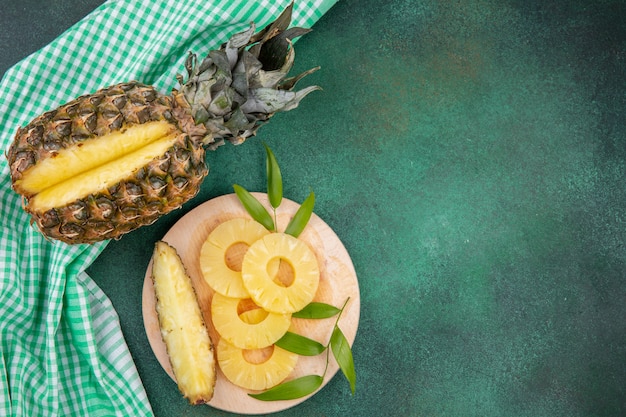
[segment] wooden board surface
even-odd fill
[[[347,251],[332,229],[314,213],[306,228],[298,238],[309,245],[316,255],[320,269],[320,283],[314,300],[340,307],[349,299],[338,325],[352,345],[357,332],[360,310],[360,298],[358,282],[354,267]],[[220,337],[213,328],[210,315],[210,304],[213,292],[203,279],[199,263],[199,255],[202,244],[213,229],[226,220],[250,217],[234,194],[230,194],[207,201],[186,214],[167,233],[162,239],[176,248],[192,280],[213,343],[216,347]],[[209,405],[222,410],[242,414],[265,414],[286,409],[305,401],[308,397],[289,401],[263,402],[248,396],[249,392],[230,383],[218,368],[217,379],[214,396]],[[155,306],[155,299],[151,276],[152,261],[145,273],[142,302],[144,324],[151,348],[164,370],[175,380],[160,332]],[[319,320],[293,319],[294,331],[327,345],[336,318]],[[322,375],[326,364],[326,353],[313,357],[300,357],[296,367],[288,379],[313,374]],[[278,231],[283,230],[300,205],[284,198],[277,212]],[[332,357],[322,387],[338,372],[338,366]],[[252,193],[269,209],[269,205],[266,194]]]

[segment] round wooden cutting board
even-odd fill
[[[360,298],[358,282],[354,267],[347,251],[332,229],[314,213],[299,238],[310,246],[316,255],[320,270],[320,280],[318,290],[314,300],[340,307],[349,300],[339,321],[339,326],[352,346],[356,335],[360,311]],[[234,193],[209,200],[187,213],[162,238],[177,250],[191,278],[213,343],[216,348],[219,338],[211,322],[210,307],[213,291],[206,283],[200,270],[199,255],[202,245],[213,229],[222,222],[235,218],[250,218]],[[265,414],[280,411],[301,403],[310,396],[294,400],[267,402],[257,400],[247,395],[250,391],[235,386],[225,378],[218,366],[214,396],[209,405],[225,411],[242,414]],[[146,271],[143,288],[142,305],[144,324],[151,348],[164,370],[175,380],[160,332],[155,305],[155,296],[151,277],[152,260]],[[292,319],[293,331],[318,341],[324,345],[328,343],[336,317],[320,320]],[[326,352],[317,356],[309,357],[300,356],[296,367],[288,379],[313,374],[322,375],[326,364]],[[297,203],[284,198],[277,212],[278,230],[282,232],[299,207]],[[331,354],[330,362],[322,387],[336,374],[339,368]],[[266,193],[252,193],[257,199],[271,212]]]

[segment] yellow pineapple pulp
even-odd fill
[[[263,390],[268,389],[280,383],[287,378],[296,366],[298,359],[298,355],[287,351],[274,345],[262,349],[250,350],[242,349],[234,346],[222,338],[218,343],[217,350],[217,356],[219,365],[226,378],[234,384],[240,387],[251,390]]]
[[[117,159],[71,177],[61,182],[52,185],[35,195],[30,201],[30,209],[38,211],[49,210],[53,208],[76,200],[88,194],[94,189],[103,190],[114,185],[151,162],[155,158],[165,153],[175,142],[177,138],[173,135],[161,138],[133,152],[125,154]],[[74,160],[80,162],[78,158]]]
[[[161,333],[178,386],[182,394],[193,404],[209,402],[212,397],[216,380],[216,365],[212,343],[205,325],[192,283],[176,250],[165,242],[159,241],[155,246],[153,257],[152,274],[156,299],[156,307]]]
[[[267,312],[252,304],[253,308],[241,306],[247,304],[249,307],[252,303],[248,300],[232,298],[215,293],[211,302],[211,315],[214,328],[220,336],[231,344],[242,349],[257,349],[270,346],[283,336],[291,324],[291,315]]]
[[[137,150],[159,138],[165,137],[173,131],[169,123],[162,121],[157,121],[134,126],[124,131],[111,132],[106,140],[92,141],[85,142],[81,147],[72,147],[59,150],[55,157],[44,159],[24,172],[22,179],[15,181],[14,186],[20,189],[25,193],[33,195],[39,193],[53,185],[67,180],[83,172],[88,171]]]
[[[236,218],[224,222],[213,229],[203,244],[200,253],[200,266],[204,279],[212,289],[218,293],[229,297],[240,298],[249,298],[248,293],[243,284],[241,276],[241,266],[245,253],[250,245],[269,233],[262,225],[251,219],[241,218]]]
[[[253,301],[267,311],[284,314],[289,314],[300,310],[312,301],[317,291],[320,276],[319,267],[315,255],[304,242],[290,235],[282,233],[272,233],[265,236],[250,246],[244,257],[242,268],[242,278],[244,285]]]

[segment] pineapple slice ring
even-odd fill
[[[264,390],[272,387],[283,381],[294,369],[298,360],[298,355],[285,350],[273,345],[264,349],[250,351],[238,348],[229,343],[222,338],[218,343],[217,350],[217,359],[221,370],[227,379],[234,384],[245,389],[254,390]]]
[[[265,310],[276,313],[286,314],[296,312],[300,310],[313,300],[319,284],[320,272],[316,257],[312,250],[302,241],[290,235],[283,233],[270,233],[251,245],[245,255],[242,266],[242,275],[243,283],[253,301]],[[278,277],[276,271],[285,269],[290,270],[288,280]],[[286,269],[281,266],[287,265]],[[281,264],[280,268],[276,267]]]
[[[271,345],[283,336],[291,324],[291,314],[281,314],[268,312],[260,309],[249,300],[227,297],[215,292],[211,304],[211,315],[214,327],[222,339],[241,349],[260,349]]]
[[[262,225],[251,219],[241,218],[237,218],[221,223],[211,232],[202,246],[200,256],[200,269],[205,280],[214,291],[225,296],[236,298],[249,298],[248,293],[243,284],[241,276],[241,263],[244,255],[250,245],[269,233]]]

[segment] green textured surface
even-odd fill
[[[297,111],[279,116],[259,134],[272,147],[283,168],[286,196],[302,202],[311,186],[319,197],[316,211],[340,236],[352,257],[360,280],[362,301],[361,323],[354,348],[358,377],[356,396],[350,398],[348,386],[339,376],[311,401],[286,412],[285,416],[616,416],[626,414],[626,255],[625,107],[626,9],[623,2],[504,2],[495,0],[454,2],[374,1],[340,1],[297,46],[297,67],[323,66],[309,82],[319,83],[325,91],[312,95]],[[208,157],[212,171],[200,196],[183,211],[111,245],[90,272],[117,303],[157,416],[188,410],[152,357],[141,330],[140,283],[152,245],[185,211],[209,198],[229,192],[234,181],[254,190],[264,190],[263,150],[258,140],[237,148],[225,147]],[[133,269],[126,266],[129,255],[136,257]]]
[[[287,197],[301,202],[312,187],[317,195],[316,212],[339,234],[353,260],[361,285],[361,323],[353,349],[358,377],[356,395],[351,398],[347,383],[338,377],[307,402],[277,416],[626,416],[626,180],[626,4],[622,1],[526,1],[468,0],[464,1],[340,0],[297,45],[296,70],[320,64],[323,68],[306,82],[320,84],[325,91],[313,93],[295,112],[279,115],[259,132],[259,137],[240,147],[225,146],[207,157],[212,170],[199,196],[179,211],[108,246],[89,272],[114,303],[156,415],[229,415],[216,410],[188,406],[150,352],[141,317],[141,286],[153,245],[183,214],[207,199],[232,191],[235,181],[251,190],[264,190],[264,151],[260,142],[267,141],[281,164]]]

